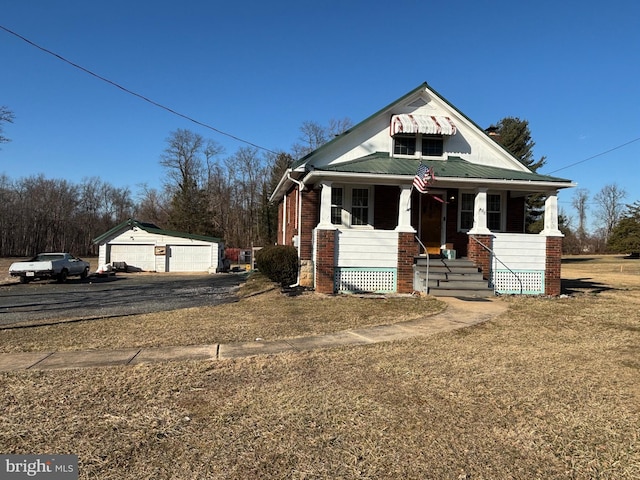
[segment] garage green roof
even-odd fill
[[[215,243],[219,243],[221,238],[200,235],[162,229],[153,223],[141,222],[133,219],[129,219],[114,227],[105,233],[91,241],[95,244],[99,244],[121,232],[136,227],[149,233],[176,237],[203,241]]]
[[[378,152],[350,161],[322,167],[314,166],[316,171],[389,175],[415,175],[421,161],[434,169],[436,178],[469,178],[501,180],[512,180],[544,182],[570,183],[570,180],[536,173],[475,164],[458,157],[450,157],[446,160],[432,160],[392,157],[386,152]]]

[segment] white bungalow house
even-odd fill
[[[300,283],[323,293],[363,291],[410,293],[417,290],[436,293],[475,271],[492,292],[559,295],[562,235],[558,228],[558,190],[575,186],[570,180],[533,173],[497,143],[482,129],[425,83],[294,163],[281,179],[270,199],[279,205],[278,243],[297,246],[301,263]],[[539,234],[525,234],[525,203],[527,196],[538,193],[545,194],[544,230]],[[431,174],[422,179],[423,194],[414,184],[421,163]]]
[[[223,270],[224,244],[219,238],[165,230],[152,223],[138,221],[130,218],[93,240],[99,247],[99,265],[122,263],[137,270],[157,272],[205,272],[214,273]]]

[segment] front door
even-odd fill
[[[444,242],[443,235],[444,201],[444,195],[436,193],[428,193],[426,194],[421,194],[420,207],[420,239],[427,249],[428,255],[440,255],[442,246]]]

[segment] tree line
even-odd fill
[[[62,179],[47,179],[41,174],[13,181],[3,174],[0,178],[0,256],[30,256],[42,251],[69,251],[81,255],[95,254],[96,250],[92,244],[92,239],[111,229],[124,218],[131,216],[136,209],[128,188],[117,188],[97,178],[89,178],[77,185]]]
[[[152,223],[165,229],[222,238],[227,246],[243,248],[274,243],[277,235],[277,207],[269,203],[269,197],[293,159],[302,157],[352,126],[352,122],[347,118],[340,120],[331,120],[326,127],[307,120],[301,126],[298,141],[291,146],[290,152],[264,153],[253,147],[241,147],[233,155],[226,155],[221,145],[189,130],[179,129],[170,133],[159,161],[165,173],[161,187],[151,188],[143,183],[135,199],[129,187],[116,187],[96,177],[85,179],[77,184],[61,179],[47,179],[42,174],[14,180],[0,174],[0,256],[29,256],[42,251],[68,251],[80,255],[97,255],[97,247],[92,240],[129,218]],[[627,193],[615,184],[606,186],[592,198],[597,207],[593,210],[595,231],[587,232],[587,215],[590,193],[582,188],[575,191],[572,204],[578,213],[578,225],[573,227],[574,220],[561,211],[560,227],[565,235],[564,248],[567,253],[640,251],[640,219],[638,203],[625,206],[622,202]],[[534,172],[545,164],[546,158],[533,159],[533,142],[527,121],[507,116],[486,132]],[[544,197],[538,195],[527,199],[527,231],[535,233],[541,229]],[[13,113],[6,107],[0,107],[0,144],[10,140],[3,134],[2,125],[14,121]]]
[[[84,179],[79,184],[62,179],[50,179],[41,174],[15,180],[0,174],[0,256],[30,256],[43,251],[68,251],[80,256],[95,256],[99,247],[91,241],[129,218],[155,224],[164,229],[222,238],[227,246],[243,248],[274,243],[276,239],[277,207],[269,203],[269,196],[294,158],[288,152],[262,153],[255,148],[241,147],[233,155],[225,155],[224,149],[217,143],[189,130],[177,129],[166,138],[166,147],[159,160],[165,174],[162,185],[154,189],[143,183],[135,198],[129,187],[117,187],[97,177]],[[331,122],[327,128],[312,122],[305,122],[300,129],[302,137],[290,148],[294,154],[301,156],[327,142],[336,132],[337,128],[347,129],[351,124],[347,119]],[[5,107],[1,107],[0,144],[10,140],[2,134],[2,122],[11,123],[14,115]]]

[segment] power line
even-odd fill
[[[11,34],[32,46],[86,73],[119,89],[125,92],[173,114],[203,127],[211,130],[240,142],[270,153],[276,154],[278,153],[269,149],[238,137],[197,120],[189,116],[176,111],[164,105],[150,99],[98,74],[71,61],[62,56],[43,47],[37,44],[23,36],[1,25],[0,28],[10,34]]]
[[[640,140],[640,137],[634,139],[622,144],[603,152],[597,154],[582,160],[553,171],[548,173],[551,174],[569,168],[595,158],[606,154],[621,148],[635,142]]]

